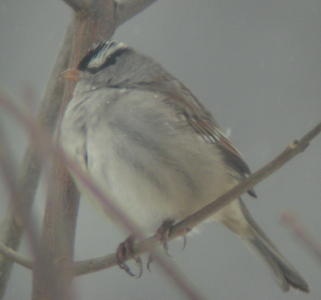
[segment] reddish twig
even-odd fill
[[[306,247],[321,263],[321,244],[314,239],[308,231],[304,227],[300,222],[299,219],[292,214],[290,213],[284,213],[281,217],[281,222],[291,229],[295,235]]]
[[[41,104],[38,116],[38,121],[41,127],[51,132],[55,126],[60,105],[64,89],[64,83],[60,76],[61,72],[66,69],[70,52],[71,30],[69,27],[66,34],[63,45],[60,51],[54,68],[50,77],[42,104]],[[41,168],[40,162],[33,148],[33,145],[30,145],[25,153],[19,174],[18,185],[23,193],[24,196],[21,200],[21,205],[23,206],[27,213],[31,210],[38,184]],[[4,222],[2,222],[2,231],[1,242],[8,247],[14,249],[18,249],[24,228],[18,223],[14,214],[10,209],[6,214],[6,218]],[[12,261],[0,259],[0,300],[4,296],[5,290],[12,266]]]
[[[55,276],[47,262],[47,254],[44,248],[40,246],[39,238],[36,232],[34,221],[30,209],[28,209],[22,204],[23,194],[17,180],[16,168],[11,153],[8,143],[5,136],[2,132],[0,127],[0,139],[2,142],[0,149],[0,174],[7,189],[9,198],[8,203],[18,224],[25,229],[31,249],[33,255],[37,260],[42,262],[41,266],[45,266],[42,271],[42,277],[45,282],[52,282]],[[4,246],[2,248],[2,253],[9,253],[12,257],[15,253]],[[52,285],[48,285],[48,292],[54,295],[56,290]],[[21,263],[21,258],[16,257]]]
[[[51,295],[52,287],[48,288],[48,283],[43,280],[43,271],[42,262],[36,260],[34,267],[33,294],[32,298],[35,300],[42,299],[56,299],[65,300],[70,299],[70,287],[73,276],[72,267],[71,269],[74,249],[74,243],[79,202],[79,194],[67,170],[62,162],[54,156],[51,172],[43,226],[42,243],[46,247],[48,254],[48,258],[54,268],[57,275],[54,282],[49,283],[55,287],[56,295]],[[109,38],[113,33],[115,29],[114,20],[113,1],[100,0],[82,1],[68,1],[74,8],[77,3],[78,6],[75,12],[72,26],[73,30],[71,48],[71,53],[68,65],[69,68],[75,68],[82,56],[84,56],[92,44],[103,39]],[[64,94],[61,101],[61,105],[58,114],[58,119],[62,118],[66,105],[71,98],[75,83],[70,81],[65,84]]]

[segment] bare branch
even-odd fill
[[[32,260],[29,259],[19,254],[19,253],[8,247],[3,244],[0,243],[0,252],[3,256],[12,261],[16,263],[29,269],[32,269],[33,265]]]
[[[309,144],[311,140],[315,138],[321,131],[321,123],[320,123],[298,141],[295,141],[288,146],[285,150],[270,162],[239,184],[203,208],[174,226],[172,230],[169,238],[173,239],[184,234],[203,221],[211,216],[220,209],[231,202],[236,199],[279,169],[296,155],[304,151]],[[75,274],[80,275],[108,268],[117,264],[115,253],[105,256],[76,263],[75,268]],[[134,255],[138,255],[144,252],[149,251],[159,244],[157,237],[151,237],[137,244],[134,249]],[[129,259],[133,257],[128,257]]]
[[[48,195],[46,205],[42,239],[43,245],[46,245],[48,252],[50,261],[54,264],[56,274],[60,274],[54,280],[55,291],[59,292],[59,299],[63,300],[70,299],[70,288],[73,275],[71,264],[73,256],[76,226],[79,204],[79,194],[69,174],[61,160],[54,158],[53,166],[51,172],[50,178],[51,183],[48,191]],[[86,11],[82,8],[81,13],[75,13],[72,26],[73,32],[71,47],[71,55],[68,64],[68,68],[76,68],[79,61],[89,49],[92,44],[102,39],[110,38],[115,29],[113,18],[113,1],[93,0],[87,3]],[[33,299],[55,299],[49,292],[47,283],[42,280],[42,273],[41,262],[36,260],[34,268],[33,293]],[[71,98],[75,83],[73,82],[66,82],[59,112],[59,119],[61,119],[67,104]],[[70,1],[71,4],[77,1]]]
[[[118,26],[125,22],[134,16],[139,13],[147,7],[157,1],[155,0],[114,0],[116,6],[115,13],[115,18],[118,25]]]
[[[281,219],[282,223],[292,230],[295,235],[316,258],[321,262],[321,244],[315,240],[299,221],[297,217],[296,217],[292,214],[288,213],[284,213],[281,217]]]
[[[64,83],[60,76],[61,73],[67,68],[71,45],[71,28],[69,28],[66,33],[63,45],[58,55],[55,66],[50,77],[43,101],[39,111],[38,120],[41,127],[48,129],[51,133],[55,126],[60,105],[64,89]],[[25,210],[31,210],[39,179],[41,166],[38,158],[34,150],[32,145],[30,145],[25,153],[19,174],[19,186],[20,186],[24,196],[21,200]],[[2,231],[1,242],[11,248],[16,249],[19,247],[20,241],[23,231],[22,225],[17,222],[16,218],[11,210],[9,210],[6,215],[4,222],[2,222]],[[0,299],[2,298],[5,292],[6,283],[12,267],[12,261],[8,260],[0,260]]]
[[[2,132],[0,127],[0,139],[2,144],[0,148],[0,174],[2,177],[8,191],[9,199],[9,205],[12,210],[13,214],[16,219],[17,224],[20,224],[21,228],[24,228],[27,234],[28,240],[30,243],[32,253],[38,260],[43,262],[42,266],[47,266],[43,270],[42,276],[45,281],[52,282],[53,274],[52,269],[47,263],[47,256],[45,250],[40,245],[38,236],[36,233],[34,221],[31,211],[22,204],[23,194],[19,185],[18,185],[16,169],[13,158],[11,156],[11,152],[5,136]],[[6,277],[2,277],[5,281],[0,282],[1,288],[4,292],[5,289]],[[6,258],[1,256],[1,259],[8,261]],[[51,285],[48,289],[52,292]]]
[[[79,202],[79,195],[68,172],[65,168],[64,164],[54,158],[55,161],[52,169],[52,182],[48,196],[44,221],[43,242],[44,245],[50,245],[50,260],[55,263],[57,274],[61,274],[61,276],[57,276],[56,281],[57,290],[65,290],[60,297],[66,299],[70,298],[69,289],[73,274],[70,270],[73,255],[75,231]],[[99,0],[79,1],[71,0],[66,2],[76,9],[72,26],[73,30],[73,34],[70,60],[68,64],[68,68],[75,68],[79,61],[89,49],[93,43],[110,38],[116,28],[114,20],[114,5],[113,0]],[[41,270],[37,271],[36,265],[35,267],[34,278],[33,299],[37,300],[49,297],[47,286],[42,280]],[[68,102],[71,98],[75,83],[73,82],[67,82],[65,88],[59,113],[60,119]]]

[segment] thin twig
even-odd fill
[[[33,268],[33,264],[32,260],[29,259],[19,254],[19,253],[8,247],[3,244],[0,243],[0,252],[3,256],[12,261],[16,263],[29,269],[31,269]]]
[[[220,209],[252,188],[257,184],[275,172],[295,156],[305,150],[309,144],[311,140],[315,138],[321,131],[321,122],[298,141],[295,141],[288,146],[285,150],[270,162],[236,186],[206,206],[177,224],[172,229],[169,239],[173,239],[184,234],[203,221],[211,216]],[[78,275],[86,274],[111,267],[117,264],[115,253],[106,256],[87,260],[76,263],[75,268],[75,273]],[[139,255],[144,252],[149,251],[159,244],[157,237],[151,237],[137,244],[134,248],[134,255]],[[128,257],[129,260],[132,257]]]
[[[281,219],[282,223],[292,230],[295,235],[316,258],[321,262],[321,245],[319,241],[318,243],[304,227],[300,222],[297,217],[296,217],[292,214],[288,213],[284,213],[281,217]]]
[[[62,47],[58,55],[55,66],[50,77],[46,90],[44,98],[39,110],[38,121],[41,127],[46,129],[51,132],[52,132],[55,126],[60,105],[64,89],[64,83],[60,75],[68,66],[68,60],[70,53],[71,28],[69,28],[65,36]],[[21,201],[24,208],[28,212],[32,207],[39,180],[41,169],[40,162],[34,150],[33,145],[30,145],[25,153],[19,174],[18,184],[23,192],[24,197]],[[14,249],[18,249],[24,228],[18,223],[12,210],[8,210],[5,220],[2,223],[2,228],[1,242],[14,250]],[[0,300],[4,296],[12,265],[12,260],[0,260]]]
[[[46,253],[40,245],[39,239],[34,221],[34,219],[30,210],[26,209],[24,205],[21,205],[23,197],[23,195],[17,180],[17,176],[15,164],[10,152],[9,144],[6,140],[5,134],[1,132],[2,127],[0,125],[0,139],[2,142],[0,149],[0,174],[3,179],[4,184],[8,192],[9,199],[8,203],[11,208],[18,223],[20,223],[22,228],[24,228],[26,232],[33,256],[37,258],[39,261],[43,261],[43,265],[47,265],[44,269],[42,275],[43,280],[47,282],[51,282],[54,277],[54,274],[46,262]],[[48,287],[49,293],[54,292],[51,285]]]
[[[71,298],[70,291],[71,282],[73,277],[72,265],[76,227],[79,204],[79,194],[64,164],[54,156],[52,167],[50,174],[50,183],[48,191],[43,226],[42,243],[45,245],[48,252],[48,258],[54,266],[57,275],[55,279],[51,284],[55,287],[56,295],[50,294],[48,284],[42,278],[43,268],[40,261],[35,260],[33,287],[33,299],[59,299],[63,300]],[[110,38],[115,29],[113,18],[113,4],[112,0],[92,0],[87,2],[85,7],[81,1],[77,2],[84,7],[79,8],[75,12],[72,26],[73,30],[71,49],[72,54],[68,63],[68,68],[75,68],[81,57],[83,57],[92,44],[103,39]],[[61,120],[66,106],[71,98],[75,83],[73,82],[66,82],[58,117]],[[74,5],[77,1],[71,1]],[[77,11],[81,8],[81,12]]]

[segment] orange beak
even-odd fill
[[[75,69],[68,69],[63,72],[62,72],[61,76],[62,75],[64,79],[77,82],[79,80],[80,72],[79,70]]]

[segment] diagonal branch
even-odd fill
[[[298,141],[292,143],[280,154],[270,162],[242,182],[203,208],[174,226],[171,232],[169,239],[173,239],[184,234],[211,216],[220,209],[231,202],[236,199],[282,167],[284,165],[290,160],[307,148],[309,144],[321,131],[321,122],[311,130]],[[115,254],[111,254],[106,256],[75,263],[75,274],[80,275],[85,274],[108,268],[117,265],[117,262]],[[137,244],[134,249],[134,255],[139,255],[150,250],[159,245],[158,237],[151,237]],[[133,257],[129,257],[126,259],[130,259]]]

